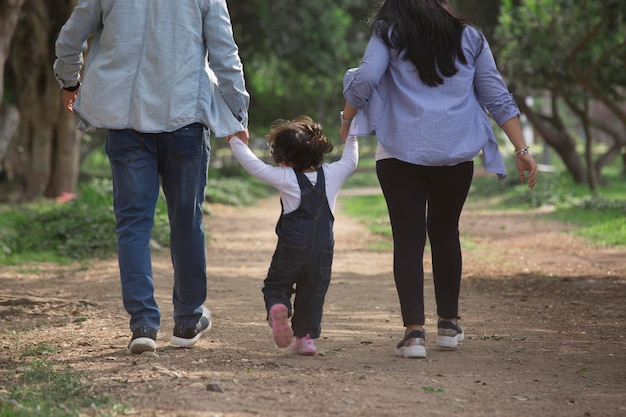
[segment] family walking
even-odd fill
[[[262,162],[248,147],[248,111],[250,99],[225,0],[200,0],[174,3],[167,0],[80,0],[57,38],[54,73],[63,91],[63,106],[78,117],[80,129],[106,129],[106,150],[111,166],[122,301],[130,317],[130,354],[156,350],[161,314],[155,298],[149,242],[157,198],[161,188],[166,199],[171,231],[170,242],[173,277],[174,324],[170,344],[191,348],[212,325],[211,314],[205,305],[207,291],[206,254],[202,208],[210,151],[209,134],[226,139],[239,163],[252,175],[278,189],[282,208],[276,228],[278,240],[262,287],[267,319],[275,344],[301,355],[316,355],[315,339],[320,338],[324,301],[331,279],[334,244],[333,230],[335,201],[342,185],[358,166],[358,136],[377,135],[376,171],[387,206],[393,234],[393,272],[405,330],[395,348],[395,355],[410,358],[426,358],[423,255],[427,237],[431,244],[438,322],[435,346],[453,350],[465,337],[459,321],[459,297],[463,258],[459,241],[459,218],[471,184],[475,157],[482,153],[486,170],[503,177],[507,174],[489,119],[489,113],[511,141],[520,180],[533,189],[537,180],[537,167],[520,130],[518,109],[499,73],[485,36],[453,11],[446,0],[384,0],[370,18],[372,34],[360,64],[345,73],[343,86],[344,104],[339,135],[343,142],[342,158],[329,164],[323,160],[334,146],[319,124],[307,116],[277,121],[266,136],[273,164]]]

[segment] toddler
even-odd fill
[[[314,340],[320,337],[324,299],[330,283],[334,244],[333,229],[334,218],[333,213],[338,192],[345,181],[356,168],[358,160],[358,145],[356,137],[346,138],[341,160],[331,163],[323,163],[324,154],[331,152],[334,146],[323,133],[321,125],[304,115],[294,120],[288,121],[280,120],[275,123],[267,138],[272,158],[278,166],[269,165],[260,160],[238,136],[233,135],[227,138],[233,153],[245,170],[257,178],[271,185],[279,191],[282,211],[276,227],[278,242],[262,289],[269,323],[275,343],[282,348],[288,347],[296,336],[291,350],[298,355],[315,355],[317,351]],[[291,298],[295,294],[292,306]]]

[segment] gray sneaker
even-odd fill
[[[210,330],[212,323],[210,311],[206,306],[202,306],[202,315],[195,327],[187,327],[183,325],[176,324],[174,328],[173,335],[170,341],[171,345],[182,347],[192,347],[206,331]]]
[[[438,334],[436,338],[436,346],[440,348],[445,349],[453,350],[457,348],[458,344],[464,340],[464,335],[463,331],[459,325],[452,322],[448,320],[440,320],[438,323]]]
[[[397,344],[396,349],[395,355],[400,357],[411,358],[426,358],[425,335],[423,331],[416,330],[411,332],[407,335]]]

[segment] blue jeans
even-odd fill
[[[200,318],[207,291],[206,262],[206,244],[202,220],[203,216],[202,207],[210,152],[208,131],[200,124],[193,124],[173,132],[155,133],[143,133],[128,129],[107,131],[106,150],[112,168],[114,207],[116,220],[117,246],[124,309],[130,314],[130,330],[145,326],[160,330],[160,311],[154,296],[154,285],[149,242],[154,221],[155,208],[161,185],[166,199],[170,228],[170,245],[174,276],[173,301],[175,323],[193,327]]]

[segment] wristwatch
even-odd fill
[[[63,87],[63,90],[70,92],[74,92],[79,89],[81,85],[80,81],[78,81],[76,85],[71,87]]]
[[[344,116],[344,112],[342,111],[341,110],[340,115],[341,123],[344,125],[350,125],[352,121],[352,119],[345,119]]]

